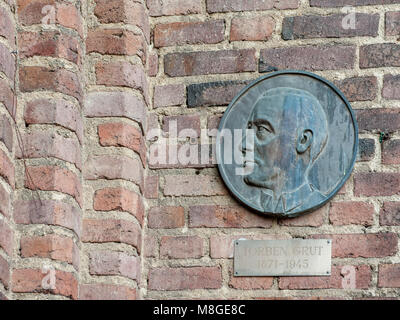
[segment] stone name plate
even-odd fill
[[[301,239],[292,239],[288,240],[237,240],[234,244],[234,276],[329,276],[331,273],[331,239],[309,239],[305,240]]]

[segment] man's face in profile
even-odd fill
[[[249,119],[248,129],[254,129],[254,145],[245,145],[245,138],[242,143],[242,150],[244,154],[245,167],[252,168],[251,173],[244,177],[244,181],[248,184],[272,190],[276,193],[280,193],[284,191],[287,179],[287,175],[295,168],[298,161],[302,161],[298,156],[296,150],[296,146],[298,131],[298,126],[299,108],[295,108],[296,99],[290,96],[275,95],[261,99],[256,105]],[[299,178],[304,180],[304,176]],[[252,160],[254,154],[254,163]]]

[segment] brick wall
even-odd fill
[[[0,9],[0,299],[133,299],[214,298],[317,299],[390,298],[399,297],[400,277],[400,256],[398,251],[400,194],[400,119],[398,110],[400,97],[400,0],[251,0],[247,1],[231,0],[1,0]],[[342,190],[324,207],[308,215],[293,219],[273,219],[254,214],[235,201],[222,182],[215,164],[157,164],[148,159],[153,141],[146,141],[146,133],[157,128],[168,134],[170,124],[176,121],[178,129],[193,128],[198,141],[201,129],[215,129],[232,98],[252,80],[267,72],[286,69],[300,69],[312,71],[335,83],[345,94],[356,111],[360,129],[360,149],[354,172]],[[333,238],[332,276],[328,277],[233,277],[233,241],[240,238],[255,239]],[[354,6],[356,23],[353,29],[344,29],[341,24],[347,14],[340,10],[347,5]],[[357,279],[353,289],[344,288],[343,282],[350,267]],[[200,143],[209,147],[214,141],[209,137]]]

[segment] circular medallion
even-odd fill
[[[240,201],[256,211],[278,217],[295,217],[319,208],[329,201],[342,187],[350,175],[356,159],[358,144],[358,128],[355,116],[347,99],[332,83],[312,73],[300,71],[280,71],[261,77],[250,84],[235,97],[227,109],[220,123],[216,144],[216,153],[220,174],[231,193]]]

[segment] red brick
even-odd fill
[[[53,124],[62,126],[75,132],[82,145],[83,139],[83,126],[81,116],[79,110],[69,101],[62,99],[53,99],[38,99],[30,101],[26,104],[24,115],[25,122],[28,124]]]
[[[158,240],[156,236],[146,234],[144,241],[145,245],[145,251],[144,253],[145,257],[150,258],[154,258],[158,257],[158,246],[159,248]]]
[[[392,43],[383,43],[379,44],[364,45],[360,47],[360,68],[364,69],[365,68],[394,67],[400,67],[400,45]]]
[[[396,11],[398,12],[386,12],[385,15],[385,32],[386,36],[393,36],[400,35],[400,11]]]
[[[90,252],[90,256],[89,271],[91,275],[120,275],[134,280],[140,278],[140,258],[126,254],[127,253],[112,251],[106,251],[98,251]]]
[[[382,97],[392,100],[400,100],[400,88],[399,90],[400,84],[400,76],[398,75],[385,75],[384,78],[383,88],[382,93]]]
[[[142,36],[134,34],[133,32],[121,29],[98,29],[94,30],[89,30],[86,42],[87,53],[97,52],[96,53],[111,55],[126,55],[130,56],[137,55],[145,64],[146,58],[146,47],[145,40]]]
[[[30,166],[26,168],[25,175],[25,187],[32,190],[55,191],[65,193],[75,198],[75,199],[82,208],[82,186],[78,177],[70,170],[53,166],[36,166],[34,167]]]
[[[380,212],[380,225],[385,226],[400,226],[400,202],[392,201],[385,201],[382,208]]]
[[[153,77],[157,76],[158,72],[158,67],[159,63],[158,54],[155,52],[153,52],[149,54],[148,63],[148,75],[149,77]]]
[[[153,290],[161,290],[165,291],[174,290],[183,290],[206,289],[217,289],[222,287],[222,276],[220,267],[198,267],[176,268],[162,267],[164,268],[154,268],[150,270],[149,276],[148,289]]]
[[[223,195],[227,195],[228,193],[220,178],[215,176],[200,175],[190,176],[183,176],[169,175],[165,177],[165,183],[163,191],[165,196],[202,196]]]
[[[0,72],[2,72],[12,81],[14,81],[15,71],[16,66],[15,63],[15,58],[13,55],[6,46],[1,43],[0,44]]]
[[[126,92],[92,92],[87,95],[85,114],[88,117],[125,117],[142,124],[143,128],[146,128],[146,116],[147,108],[143,101],[134,95]]]
[[[365,139],[359,139],[359,146],[358,150],[357,161],[370,161],[374,159],[376,147],[375,146],[375,141],[376,140],[367,138]]]
[[[11,196],[9,192],[0,184],[0,212],[3,216],[10,217],[11,213]]]
[[[354,6],[375,5],[391,4],[400,3],[400,0],[339,0],[341,1],[335,0],[310,0],[310,6],[315,7],[335,7]]]
[[[400,164],[400,140],[398,139],[389,139],[391,140],[384,141],[382,145],[382,163],[385,164]]]
[[[330,212],[329,216],[331,224],[336,225],[348,225],[353,224],[357,225],[370,226],[374,223],[374,216],[375,210],[373,204],[363,202],[347,201],[344,202],[331,202],[330,207]]]
[[[229,287],[231,288],[245,290],[266,290],[271,288],[273,284],[273,277],[237,277],[231,276],[229,283]]]
[[[161,238],[160,249],[160,253],[161,259],[187,259],[191,258],[198,259],[203,256],[203,239],[197,236],[180,236],[176,237],[172,236],[166,236]]]
[[[200,115],[195,114],[197,115],[189,115],[169,116],[165,116],[163,119],[163,128],[162,126],[163,131],[169,133],[170,125],[173,129],[173,124],[172,126],[171,122],[176,122],[176,128],[177,132],[176,133],[179,137],[180,135],[182,130],[189,129],[193,130],[197,133],[197,137],[200,137],[201,129],[200,119]]]
[[[55,289],[43,289],[42,282],[49,273],[44,273],[40,270],[32,269],[14,269],[12,275],[12,280],[13,292],[20,293],[49,293],[69,297],[67,298],[77,299],[78,291],[78,282],[74,274],[67,272],[55,270]]]
[[[15,117],[14,112],[15,114],[14,99],[14,95],[12,90],[9,86],[5,80],[0,79],[0,103],[3,103],[6,108],[11,116],[14,118]]]
[[[258,215],[240,206],[224,206],[203,205],[199,206],[191,206],[189,209],[189,226],[192,228],[206,227],[215,228],[268,228],[272,227],[273,220],[265,216]]]
[[[56,31],[42,31],[40,32],[20,32],[18,35],[19,52],[20,58],[29,58],[35,56],[41,56],[63,58],[81,66],[82,52],[81,47],[76,37]]]
[[[289,289],[293,290],[316,289],[343,289],[343,283],[342,283],[344,275],[342,274],[342,270],[343,266],[333,266],[331,272],[331,276],[309,277],[279,277],[279,287],[281,290],[285,290]],[[356,289],[368,289],[371,283],[371,277],[372,275],[370,266],[364,265],[354,266],[356,273]]]
[[[355,196],[388,196],[392,195],[399,194],[400,190],[400,175],[397,173],[385,173],[382,172],[378,173],[358,173],[354,175],[354,192]]]
[[[207,118],[207,129],[210,130],[218,129],[220,122],[222,118],[222,115],[212,115]]]
[[[156,199],[158,198],[159,184],[159,177],[157,176],[147,176],[145,179],[144,194],[145,198],[150,199]]]
[[[6,222],[4,219],[0,219],[0,248],[1,248],[10,256],[12,255],[13,251],[13,247],[14,232]]]
[[[143,181],[143,168],[141,163],[139,159],[133,159],[129,157],[125,156],[111,155],[100,155],[98,156],[90,156],[86,161],[86,165],[85,178],[89,180],[104,179],[110,180],[117,179],[121,179],[131,181],[142,187]]]
[[[176,22],[156,25],[154,32],[154,45],[156,48],[189,44],[215,44],[223,41],[224,37],[225,25],[224,20],[211,20],[203,22]]]
[[[0,254],[0,281],[6,289],[9,288],[10,280],[10,268],[9,264],[6,259],[4,259]]]
[[[140,252],[141,238],[141,231],[139,226],[133,222],[117,219],[98,220],[90,219],[85,219],[83,222],[83,226],[82,241],[92,243],[103,243],[112,242],[123,243],[134,246]]]
[[[207,0],[207,11],[210,13],[220,12],[241,11],[252,11],[267,10],[275,8],[276,9],[295,9],[299,7],[299,0],[250,0],[246,1],[236,0]]]
[[[313,212],[305,214],[303,214],[298,217],[294,218],[282,219],[278,220],[279,225],[285,226],[298,227],[305,227],[303,226],[312,227],[319,227],[323,225],[326,215],[328,207],[329,206],[325,206]]]
[[[354,28],[343,29],[343,22],[347,14],[313,15],[306,15],[291,17],[285,17],[283,21],[282,34],[282,38],[285,40],[301,39],[316,38],[328,38],[351,37],[359,37],[368,36],[375,37],[378,35],[379,19],[379,14],[356,13],[354,18],[356,22]]]
[[[68,70],[33,66],[25,66],[20,68],[19,74],[20,82],[20,90],[23,92],[32,92],[38,90],[48,90],[66,94],[74,97],[80,102],[82,98],[82,90],[79,78],[75,73]]]
[[[79,299],[82,300],[137,300],[137,294],[136,289],[123,286],[119,285],[99,284],[80,284],[80,290]]]
[[[12,15],[12,14],[7,12],[9,11],[4,8],[5,7],[0,7],[0,36],[1,36],[7,39],[12,47],[16,46],[15,45],[15,25],[11,19]]]
[[[4,115],[0,115],[0,141],[3,142],[9,151],[10,152],[12,152],[13,142],[14,141],[13,134],[13,128],[11,122],[6,115],[2,114]]]
[[[98,126],[99,141],[102,146],[126,147],[136,152],[140,155],[142,162],[144,167],[146,163],[146,148],[144,139],[141,132],[133,126],[120,122],[116,123],[110,123],[102,124]]]
[[[53,200],[46,200],[19,200],[14,203],[14,219],[16,223],[29,225],[30,224],[40,224],[61,226],[74,231],[79,237],[81,233],[81,225],[80,218],[81,214],[80,209],[69,204]]]
[[[237,17],[232,19],[231,25],[230,36],[230,41],[261,41],[268,40],[271,36],[274,31],[275,27],[275,23],[274,19],[270,16],[256,16],[258,17],[244,18]]]
[[[400,288],[400,264],[380,264],[379,266],[378,283],[378,287],[383,288]]]
[[[375,99],[377,95],[377,90],[378,90],[376,77],[372,76],[365,77],[356,77],[348,78],[334,82],[337,86],[342,92],[347,99],[351,102],[356,101],[370,101]]]
[[[138,220],[142,226],[144,214],[144,205],[140,195],[132,191],[122,188],[106,188],[99,190],[95,191],[93,209],[99,211],[123,211],[128,212],[135,216]]]
[[[388,133],[393,132],[399,130],[400,126],[400,114],[397,109],[390,109],[380,108],[378,109],[365,109],[357,110],[356,114],[359,127],[360,131],[380,132],[384,132]]]
[[[67,138],[54,132],[54,130],[50,130],[46,131],[32,131],[23,135],[21,140],[23,144],[23,152],[18,146],[16,149],[16,154],[18,158],[46,158],[53,157],[76,165],[80,170],[82,167],[81,151],[79,142],[75,139],[71,138]]]
[[[154,207],[149,209],[148,216],[148,227],[155,229],[164,229],[180,228],[185,225],[185,216],[183,207],[173,207],[164,206],[160,207]]]
[[[241,50],[231,50],[209,51],[192,52],[170,53],[164,56],[164,66],[165,74],[171,77],[188,76],[214,74],[223,74],[256,71],[256,64],[255,49],[243,49]]]
[[[259,71],[261,72],[277,68],[280,70],[286,69],[307,70],[313,71],[324,70],[328,70],[353,69],[355,60],[355,46],[335,45],[329,46],[316,46],[290,47],[262,49],[260,53],[260,60]]]
[[[196,0],[166,0],[162,1],[156,0],[147,0],[147,8],[148,6],[150,16],[154,16],[155,17],[160,16],[183,15],[201,13],[202,9],[202,5],[200,1]]]
[[[83,21],[77,6],[72,3],[70,4],[58,4],[56,8],[57,8],[57,10],[56,19],[58,23],[68,28],[70,28],[76,30],[83,39]]]
[[[7,183],[13,188],[14,188],[15,182],[15,175],[14,166],[8,156],[4,151],[0,150],[0,177],[4,178]]]
[[[325,234],[312,236],[312,238],[323,239],[332,239],[332,257],[343,258],[356,258],[360,257],[365,258],[377,258],[389,256],[392,256],[397,253],[398,239],[397,234],[388,232],[388,233],[355,234],[337,234],[333,235]]]
[[[142,31],[148,43],[150,38],[150,28],[148,16],[145,10],[144,5],[138,2],[134,2],[129,0],[95,0],[96,4],[94,12],[100,23],[123,23],[138,26]]]
[[[164,107],[171,106],[176,106],[184,104],[186,100],[186,90],[185,85],[181,84],[176,85],[156,86],[154,89],[154,108]]]
[[[25,258],[34,257],[47,258],[55,260],[67,262],[74,265],[78,270],[79,264],[79,253],[78,248],[74,242],[72,238],[67,237],[54,234],[50,234],[43,236],[23,236],[20,241],[20,251],[21,257]]]

